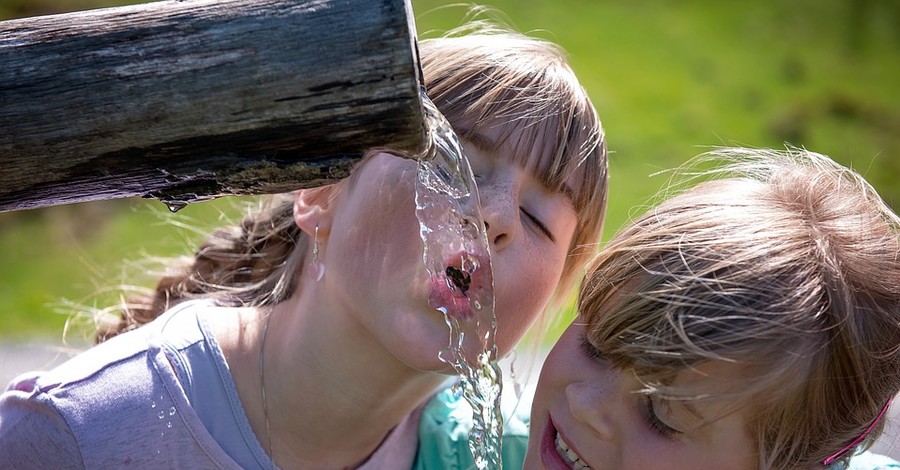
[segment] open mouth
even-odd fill
[[[443,272],[436,273],[432,280],[434,284],[429,294],[429,305],[452,317],[463,320],[473,317],[485,305],[489,305],[492,293],[492,276],[489,259],[484,256],[463,251],[444,260]]]
[[[485,289],[490,289],[492,284],[491,279],[490,260],[485,256],[463,251],[444,260],[445,264],[444,273],[448,286],[457,297],[465,297],[482,295]]]
[[[569,464],[575,470],[590,470],[590,466],[580,458],[576,452],[570,448],[568,444],[563,440],[561,436],[557,433],[555,441],[556,449],[565,462]]]
[[[451,282],[465,294],[468,291],[471,284],[471,275],[459,268],[452,266],[448,266],[445,270],[445,274]]]

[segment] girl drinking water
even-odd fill
[[[419,422],[424,404],[449,396],[436,394],[454,371],[437,357],[449,338],[443,315],[429,304],[429,298],[441,297],[449,286],[430,282],[422,262],[423,246],[415,213],[416,161],[386,152],[371,152],[349,177],[336,184],[273,197],[239,224],[215,230],[194,254],[169,266],[154,291],[130,299],[121,308],[121,320],[97,333],[100,344],[54,370],[18,377],[0,399],[0,468],[115,468],[127,465],[156,468],[410,468],[418,459],[439,462],[450,457],[417,451]],[[499,355],[507,354],[547,307],[573,289],[601,229],[607,190],[605,140],[596,111],[557,46],[508,31],[477,26],[464,33],[419,43],[427,94],[459,134],[477,180],[492,258]]]

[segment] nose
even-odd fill
[[[570,384],[566,387],[565,392],[570,411],[575,418],[593,431],[598,438],[604,441],[613,441],[615,437],[615,410],[618,405],[614,402],[615,398],[606,385],[590,382],[580,382]]]
[[[494,252],[499,251],[510,245],[517,233],[518,209],[518,203],[512,188],[493,188],[481,193],[482,212],[488,239]]]

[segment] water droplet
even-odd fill
[[[176,413],[176,409],[173,405],[173,407],[170,407],[169,412],[170,417]]]
[[[171,212],[175,213],[187,206],[189,202],[174,200],[164,201],[164,203]]]
[[[159,411],[158,416],[159,419],[163,419],[165,416],[165,412],[163,411]]]
[[[156,408],[157,405],[155,401],[152,401],[151,404],[151,408]]]
[[[475,272],[478,268],[478,264],[476,260],[471,256],[467,253],[462,259],[461,270],[471,274]]]
[[[169,422],[167,424],[167,428],[170,428],[171,429],[173,425],[171,424],[173,423]]]

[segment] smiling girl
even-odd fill
[[[660,204],[618,234],[590,265],[578,300],[579,315],[553,349],[543,366],[533,405],[527,469],[753,469],[900,468],[900,464],[870,453],[850,458],[873,442],[883,427],[884,416],[900,385],[900,220],[860,176],[820,155],[798,149],[785,152],[727,149],[711,154],[732,163],[716,172],[729,177],[705,182]]]

